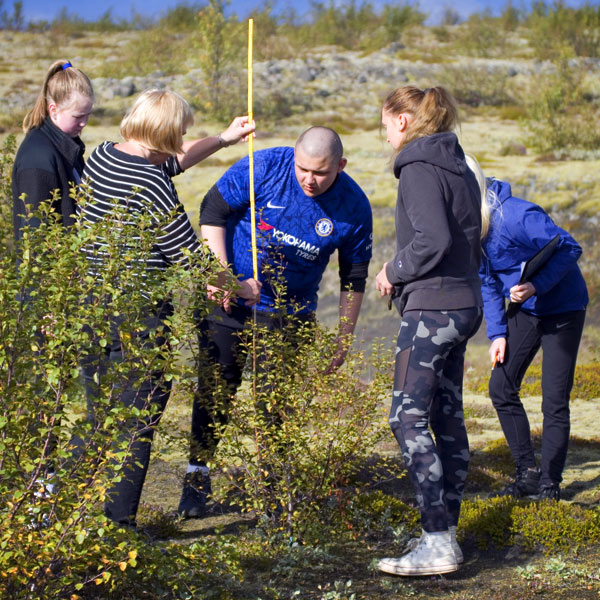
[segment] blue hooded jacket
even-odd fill
[[[560,239],[552,256],[531,280],[537,292],[522,304],[522,311],[540,317],[585,309],[589,300],[586,285],[577,262],[583,250],[569,233],[557,226],[542,208],[532,203],[512,196],[511,188],[508,183],[493,179],[488,181],[488,196],[495,196],[492,208],[489,231],[482,243],[482,262],[480,274],[488,339],[492,340],[506,336],[505,298],[510,298],[510,288],[518,284],[523,264],[532,257],[559,233]]]

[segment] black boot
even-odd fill
[[[186,474],[178,510],[179,515],[185,518],[201,518],[206,515],[207,510],[206,506],[208,499],[212,493],[210,475],[205,475],[204,476],[200,470]]]
[[[489,496],[490,498],[497,497],[510,496],[514,498],[522,498],[524,497],[537,498],[539,491],[539,485],[541,473],[537,467],[529,467],[531,468],[518,469],[516,475],[515,480],[503,489],[496,492],[492,492]]]

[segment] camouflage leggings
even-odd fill
[[[401,449],[416,494],[423,529],[429,532],[442,531],[457,524],[470,455],[462,402],[462,384],[467,340],[477,331],[481,321],[481,309],[475,307],[449,311],[407,311],[403,315],[397,341],[393,395],[389,421],[393,433]],[[435,436],[435,442],[429,430],[429,425]]]

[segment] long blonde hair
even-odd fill
[[[51,65],[47,72],[33,109],[28,112],[23,121],[23,129],[25,133],[34,128],[39,128],[47,117],[49,104],[55,104],[59,107],[68,105],[73,93],[77,92],[94,101],[93,87],[89,79],[80,69],[73,67],[68,60],[58,60]]]
[[[482,219],[481,240],[485,239],[489,230],[491,217],[492,207],[488,196],[491,192],[487,187],[486,179],[480,165],[475,156],[469,153],[465,153],[465,159],[468,167],[474,174],[479,185],[481,196],[481,215]]]
[[[457,105],[452,95],[444,88],[440,86],[423,90],[411,85],[397,88],[388,95],[383,104],[383,110],[393,116],[397,116],[403,113],[409,113],[414,117],[410,120],[400,149],[414,139],[437,133],[453,131],[459,126],[459,121]]]

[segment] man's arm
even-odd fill
[[[339,314],[339,330],[337,338],[337,348],[330,364],[325,374],[330,374],[339,368],[343,364],[352,341],[352,336],[355,330],[364,294],[364,292],[340,291]]]

